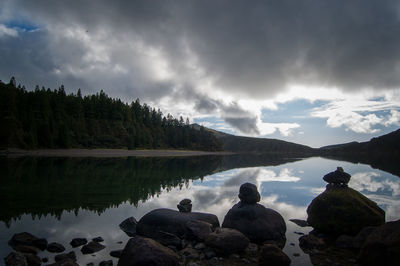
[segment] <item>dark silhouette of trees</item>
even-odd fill
[[[0,83],[0,148],[23,148],[27,149],[46,148],[119,148],[135,149],[139,148],[158,149],[163,148],[209,150],[222,150],[221,144],[211,132],[193,127],[181,117],[177,120],[171,115],[163,116],[162,112],[144,104],[137,99],[130,104],[124,103],[119,99],[110,98],[102,89],[98,94],[82,96],[80,88],[76,94],[67,94],[63,85],[54,90],[36,87],[34,91],[26,91],[25,87],[17,86],[13,76],[8,84]]]

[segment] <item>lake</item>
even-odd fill
[[[110,259],[108,255],[111,250],[122,249],[129,238],[118,226],[125,219],[133,215],[137,220],[152,209],[163,207],[175,209],[181,198],[191,198],[194,211],[216,213],[221,224],[228,210],[239,201],[237,196],[240,185],[249,182],[256,184],[262,197],[260,203],[279,212],[286,219],[287,229],[287,239],[284,251],[292,258],[292,265],[311,265],[309,256],[301,251],[298,245],[299,232],[308,233],[311,227],[301,228],[288,220],[294,218],[307,219],[306,209],[311,200],[324,190],[326,183],[321,179],[325,174],[335,170],[338,165],[353,176],[348,185],[376,202],[386,211],[386,221],[390,221],[400,219],[400,178],[383,170],[375,169],[368,165],[315,157],[306,159],[248,155],[244,156],[232,155],[230,156],[208,156],[169,158],[48,158],[33,157],[9,159],[0,158],[0,252],[1,260],[12,250],[7,243],[14,233],[26,231],[51,242],[56,241],[64,245],[67,252],[74,250],[81,265],[91,262],[98,264],[101,260]],[[107,248],[93,255],[82,255],[79,248],[71,248],[68,242],[77,237],[93,238],[98,236],[102,237]],[[43,252],[38,255],[53,260],[54,254]],[[398,169],[396,165],[389,169]],[[301,256],[292,256],[297,252]]]

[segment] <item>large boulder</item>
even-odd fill
[[[371,232],[363,245],[359,255],[359,260],[361,265],[391,265],[400,265],[400,220],[396,220],[398,221],[388,222],[378,227]]]
[[[277,212],[262,205],[258,204],[247,204],[240,201],[231,208],[226,215],[223,222],[222,227],[235,229],[241,232],[253,242],[256,243],[262,243],[268,241],[276,242],[280,247],[284,246],[286,239],[285,235],[286,229],[286,225],[282,216]]]
[[[308,217],[307,222],[318,231],[324,233],[331,235],[340,235],[344,234],[351,235],[355,235],[363,228],[369,226],[377,226],[383,224],[385,221],[385,213],[377,204],[358,192],[348,187],[330,186],[328,185],[326,190],[315,198],[308,207],[307,210]]]
[[[133,217],[129,217],[119,224],[120,229],[125,232],[128,236],[132,237],[136,235],[136,230],[137,222],[135,218]]]
[[[128,266],[145,265],[160,266],[158,265],[172,266],[179,265],[179,257],[170,249],[149,238],[139,237],[141,236],[135,236],[129,240],[124,249],[118,262],[118,266]]]
[[[225,228],[217,228],[214,232],[210,233],[205,240],[205,244],[210,247],[214,248],[219,254],[227,255],[245,250],[244,249],[248,246],[250,242],[248,238],[243,234],[235,229]]]
[[[216,215],[207,213],[191,212],[181,212],[170,209],[161,208],[151,211],[142,217],[137,224],[136,231],[138,235],[144,236],[152,238],[157,238],[159,231],[166,232],[177,236],[181,238],[191,234],[186,224],[190,221],[197,220],[206,222],[211,224],[214,228],[219,227],[219,223],[218,219]]]

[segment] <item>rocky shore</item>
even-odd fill
[[[121,222],[120,227],[130,238],[123,249],[113,250],[109,253],[110,257],[118,258],[118,266],[152,265],[291,265],[291,260],[282,250],[286,242],[286,223],[279,213],[260,204],[260,195],[255,184],[245,183],[239,189],[239,202],[228,211],[221,225],[216,215],[209,213],[192,212],[192,203],[190,199],[183,199],[177,206],[177,210],[161,208],[153,210],[146,214],[138,221],[134,217],[130,217]],[[374,202],[347,186],[351,176],[339,168],[335,171],[326,175],[324,179],[328,184],[326,190],[314,199],[307,209],[308,221],[296,219],[290,220],[300,226],[312,226],[313,230],[309,234],[299,237],[299,245],[304,252],[310,255],[312,265],[400,265],[400,220],[385,223],[385,212]],[[70,245],[75,251],[70,251],[60,244],[43,239],[26,232],[13,235],[8,243],[14,250],[4,260],[6,266],[47,265],[80,265],[75,252],[78,248],[82,254],[93,254],[105,248],[101,236],[92,239],[76,238],[71,240]],[[40,257],[43,250],[54,254],[54,258]],[[113,265],[113,260],[103,260],[99,266]]]

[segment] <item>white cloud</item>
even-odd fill
[[[9,28],[3,24],[0,24],[0,38],[7,36],[16,37],[18,36],[18,31],[16,29],[10,28]]]
[[[400,182],[394,182],[387,178],[384,178],[379,174],[375,172],[360,172],[362,173],[357,173],[353,175],[349,183],[349,186],[359,191],[377,192],[380,190],[384,190],[391,191],[392,196],[400,196]],[[379,182],[375,180],[373,180],[379,178]]]
[[[260,132],[260,135],[269,135],[274,133],[278,130],[282,135],[287,137],[288,136],[292,134],[293,130],[300,127],[301,126],[297,123],[267,123],[259,121],[257,125]]]

